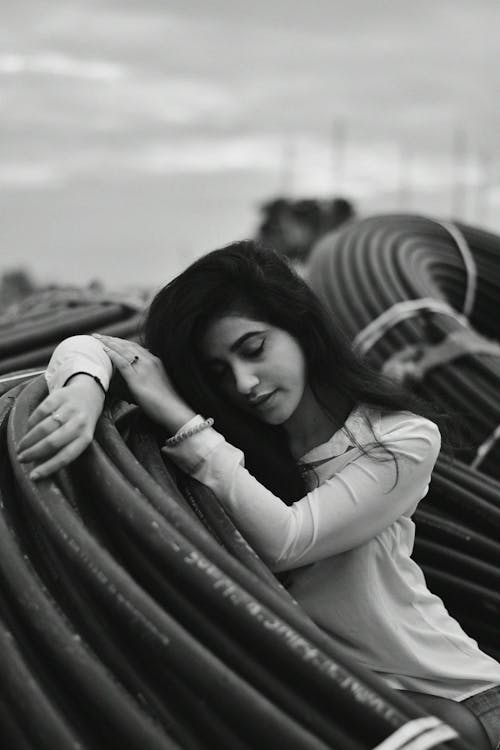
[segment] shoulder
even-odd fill
[[[441,447],[441,436],[437,424],[425,417],[406,411],[399,411],[387,413],[380,413],[373,418],[373,429],[378,439],[391,450],[409,451],[417,457],[422,458],[426,457],[436,459]]]

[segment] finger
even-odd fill
[[[44,399],[32,413],[28,419],[27,422],[28,427],[31,428],[42,420],[46,418],[59,408],[62,402],[62,398],[61,391],[59,390],[50,394]]]
[[[50,475],[62,468],[68,465],[84,452],[84,450],[88,447],[88,443],[79,439],[66,446],[54,456],[47,461],[38,465],[30,472],[29,477],[34,480],[40,479]]]
[[[130,386],[137,382],[137,376],[144,377],[144,370],[143,366],[147,359],[135,351],[118,352],[110,348],[104,347],[113,365],[118,369]]]
[[[123,356],[130,361],[135,355],[142,357],[142,358],[151,356],[150,352],[139,344],[126,339],[98,334],[93,334],[93,336],[101,342],[109,355],[109,351],[113,351]]]
[[[139,359],[135,353],[127,352],[119,352],[107,347],[106,351],[113,364],[125,375],[134,372],[133,367]]]
[[[30,448],[41,440],[59,429],[65,421],[59,412],[53,412],[33,427],[22,437],[17,446],[18,453],[24,452],[25,450]]]
[[[76,419],[72,419],[62,426],[55,429],[45,426],[45,422],[32,431],[32,442],[28,445],[19,445],[18,460],[25,462],[35,461],[52,455],[57,452],[67,444],[82,435],[80,420]]]
[[[138,344],[129,340],[117,337],[109,336],[101,334],[92,334],[98,340],[104,345],[114,350],[119,352],[137,350],[135,349],[142,350],[142,347]]]
[[[104,334],[100,333],[93,333],[92,336],[103,342],[109,343],[113,343],[119,346],[123,344],[130,344],[131,342],[127,339],[119,337]]]

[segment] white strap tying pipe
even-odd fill
[[[370,350],[385,333],[399,323],[423,311],[444,314],[452,317],[463,326],[469,327],[468,319],[459,313],[446,302],[432,298],[422,298],[414,300],[407,300],[396,303],[382,313],[357,334],[353,343],[353,348],[363,354]]]
[[[412,720],[406,723],[372,750],[428,750],[447,740],[457,738],[458,735],[456,731],[436,717],[432,716],[428,716]]]
[[[476,469],[479,465],[485,458],[496,442],[500,437],[500,425],[499,425],[478,448],[476,452],[476,456],[470,464],[471,468]]]
[[[474,258],[467,242],[461,231],[451,222],[435,220],[435,222],[447,231],[453,238],[462,257],[466,272],[466,290],[462,312],[465,316],[469,317],[472,311],[475,299],[477,280],[477,271]]]

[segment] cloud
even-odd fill
[[[273,170],[279,165],[281,140],[273,136],[233,136],[224,138],[205,138],[201,137],[155,144],[146,146],[124,156],[124,163],[134,170],[155,174],[219,172],[238,170]]]
[[[108,112],[117,130],[136,126],[179,125],[200,124],[204,126],[219,122],[227,122],[236,107],[234,100],[224,86],[202,78],[195,79],[188,76],[161,75],[151,70],[136,70],[124,86],[119,86],[114,89],[111,97],[99,100],[99,107]]]
[[[337,153],[328,139],[306,133],[286,137],[274,132],[165,138],[151,142],[149,138],[119,140],[112,148],[109,143],[95,143],[91,149],[86,145],[49,158],[0,164],[0,185],[13,187],[55,185],[89,179],[133,181],[140,177],[160,178],[175,175],[214,175],[234,172],[271,175],[274,182],[281,181],[281,187],[287,192],[306,195],[327,195],[342,193],[357,199],[369,199],[384,194],[395,194],[403,189],[425,192],[448,192],[457,181],[471,188],[485,184],[486,174],[480,163],[467,158],[458,163],[449,155],[439,155],[423,150],[406,153],[397,140],[361,140],[349,142],[344,154]]]
[[[100,130],[122,132],[139,130],[143,136],[147,129],[166,126],[206,125],[229,122],[238,108],[235,98],[227,87],[208,78],[167,74],[145,64],[124,64],[112,60],[79,58],[55,52],[39,52],[35,54],[0,54],[0,81],[4,79],[0,101],[3,122],[17,125],[23,121],[30,126],[50,124],[58,131],[65,127],[67,133]],[[34,75],[40,77],[35,93],[30,78]],[[94,83],[113,84],[100,86]]]
[[[59,76],[112,83],[124,77],[126,73],[125,67],[115,62],[103,60],[81,59],[56,52],[45,52],[32,54],[20,54],[14,53],[0,55],[0,75],[12,76],[16,75],[31,74],[50,76]]]
[[[34,188],[45,189],[49,187],[58,187],[64,183],[64,173],[54,165],[43,163],[0,163],[0,190],[5,189],[17,189]]]

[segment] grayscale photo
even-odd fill
[[[495,0],[253,0],[4,0],[0,17],[0,749],[13,750],[500,750],[500,4]]]

